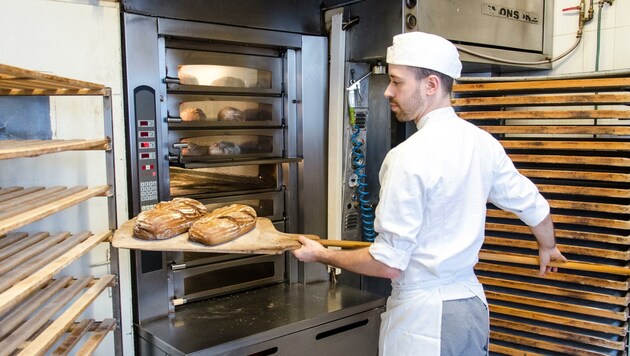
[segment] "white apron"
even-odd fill
[[[479,297],[487,307],[487,302],[481,285],[473,274],[474,282],[469,279],[470,275],[464,277],[455,275],[451,278],[434,280],[416,285],[409,285],[401,287],[395,286],[387,302],[386,310],[381,316],[381,323],[379,341],[379,356],[395,356],[440,355],[441,337],[442,303],[444,299],[441,290],[447,286],[454,283],[468,290],[471,294]]]

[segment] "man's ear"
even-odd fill
[[[442,84],[438,76],[434,75],[429,75],[429,76],[425,78],[427,79],[425,84],[426,86],[426,91],[427,95],[433,95],[440,90],[440,88]]]

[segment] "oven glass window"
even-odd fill
[[[184,278],[184,286],[186,295],[202,292],[211,289],[216,289],[268,278],[273,278],[275,275],[275,266],[274,262],[264,262],[260,263],[256,263],[239,265],[234,267],[218,269]]]
[[[176,197],[187,196],[197,198],[208,196],[214,196],[221,193],[234,192],[241,192],[263,190],[275,190],[277,183],[276,179],[277,175],[276,165],[247,165],[245,166],[209,167],[210,168],[187,169],[176,167],[170,167],[170,197]]]
[[[178,75],[181,84],[188,85],[197,85],[221,87],[225,88],[272,89],[272,75],[271,71],[245,67],[217,65],[202,65],[196,64],[194,65],[182,65],[178,66]]]
[[[182,148],[182,156],[224,156],[228,155],[232,156],[250,154],[267,154],[273,152],[273,137],[261,135],[227,135],[225,136],[203,136],[184,138],[180,139],[180,143],[186,143],[187,147]]]
[[[271,104],[248,101],[194,101],[192,102],[184,102],[180,104],[179,111],[181,119],[186,122],[195,121],[272,121],[272,106]]]
[[[240,200],[237,202],[229,202],[209,204],[204,204],[209,212],[215,209],[235,203],[247,205],[253,207],[259,217],[266,217],[274,215],[274,199],[252,199],[250,200]]]

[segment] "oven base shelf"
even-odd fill
[[[136,327],[141,354],[198,355],[249,354],[277,348],[276,355],[296,354],[296,344],[302,350],[317,351],[328,350],[327,355],[376,355],[380,315],[384,310],[385,298],[380,296],[343,285],[333,285],[326,282],[305,284],[278,284],[189,304],[177,309],[173,315],[148,322]],[[360,336],[360,342],[354,340],[353,335]]]

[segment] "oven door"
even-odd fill
[[[167,89],[174,91],[194,91],[263,95],[270,95],[279,96],[283,93],[282,82],[282,75],[283,71],[282,58],[264,56],[214,52],[166,48],[166,77]]]
[[[281,158],[283,154],[283,130],[263,129],[257,130],[169,130],[169,157],[176,158],[177,163],[187,163],[191,162],[247,160],[266,158]]]
[[[200,128],[234,127],[238,128],[257,127],[273,127],[278,128],[282,126],[282,98],[274,97],[199,95],[173,94],[168,97],[167,119],[169,130]]]
[[[172,265],[173,284],[174,292],[173,302],[174,306],[197,300],[229,293],[258,286],[284,282],[284,260],[276,255],[260,255],[234,259],[216,263],[179,269],[177,265]]]

